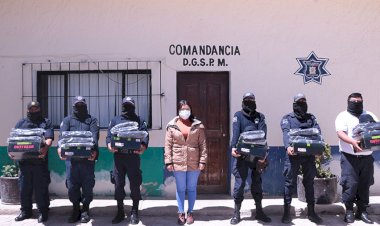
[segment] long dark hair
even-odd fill
[[[191,113],[189,117],[189,119],[192,123],[193,122],[195,117],[194,116],[192,111],[192,107],[188,102],[187,100],[181,100],[178,102],[177,109],[177,114],[181,108],[185,105],[189,106]]]

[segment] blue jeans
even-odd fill
[[[196,192],[197,187],[197,183],[200,173],[199,169],[195,171],[175,171],[174,174],[176,181],[176,197],[178,205],[178,212],[181,213],[185,213],[184,208],[184,204],[186,192],[187,190],[188,198],[188,212],[192,213],[195,202],[197,191]]]

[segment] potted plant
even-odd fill
[[[17,165],[15,164],[8,164],[10,165],[5,165],[3,166],[1,171],[2,175],[0,177],[0,191],[1,203],[6,204],[18,204],[20,203],[19,190],[18,182],[19,170]]]
[[[331,204],[337,201],[337,185],[338,183],[336,175],[332,174],[329,167],[326,167],[326,164],[330,162],[332,157],[331,152],[331,147],[326,143],[325,149],[321,156],[316,156],[316,164],[317,174],[314,180],[314,195],[316,204]],[[298,175],[297,182],[297,194],[300,201],[306,202],[305,191],[302,181],[303,178],[302,175]]]

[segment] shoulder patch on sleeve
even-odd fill
[[[289,122],[287,118],[284,118],[283,120],[282,118],[281,125],[286,124],[290,123]]]
[[[233,123],[237,122],[237,116],[234,116],[232,120]]]

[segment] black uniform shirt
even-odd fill
[[[267,130],[267,126],[265,120],[265,116],[261,113],[257,112],[252,116],[251,116],[242,111],[239,111],[234,114],[233,123],[233,134],[230,145],[231,148],[236,148],[237,143],[241,133],[249,131],[262,130],[265,132],[265,136],[266,138]]]

